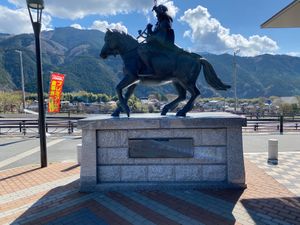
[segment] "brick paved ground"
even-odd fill
[[[264,170],[267,174],[271,176],[288,189],[296,195],[300,197],[300,152],[293,152],[291,153],[287,152],[279,153],[278,160],[278,165],[271,165],[266,163],[268,157],[266,153],[258,153],[246,154],[247,159],[256,164],[260,168]]]
[[[300,224],[300,198],[254,164],[246,159],[246,168],[248,188],[244,191],[230,190],[209,190],[175,191],[114,192],[86,194],[78,192],[79,167],[71,163],[52,164],[47,168],[40,169],[36,166],[30,166],[13,169],[0,172],[0,224],[79,224],[115,224],[119,225],[126,224],[210,224],[214,225],[225,224]]]

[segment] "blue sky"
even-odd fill
[[[260,25],[285,6],[292,2],[292,0],[200,0],[175,0],[171,1],[163,0],[157,2],[166,4],[169,8],[169,12],[174,18],[173,29],[174,27],[176,38],[176,43],[182,47],[192,51],[209,52],[219,54],[224,53],[228,53],[232,54],[235,49],[240,49],[240,55],[247,56],[251,56],[268,53],[275,54],[287,54],[300,56],[300,45],[298,41],[300,34],[300,28],[280,29],[261,29]],[[45,0],[45,12],[43,18],[44,29],[53,29],[57,27],[73,26],[79,29],[98,29],[104,32],[107,27],[124,30],[134,36],[137,36],[137,30],[144,28],[148,22],[155,23],[155,17],[151,10],[153,4],[153,0]],[[32,32],[27,10],[25,7],[25,0],[1,0],[0,7],[0,32],[16,34]]]

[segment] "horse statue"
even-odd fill
[[[116,110],[112,113],[112,116],[117,117],[124,111],[130,117],[130,110],[127,103],[134,90],[138,83],[141,83],[147,85],[160,85],[172,82],[178,93],[178,97],[174,100],[163,107],[161,115],[165,115],[176,108],[180,102],[186,99],[187,91],[192,95],[186,105],[176,113],[176,116],[180,116],[185,117],[187,112],[192,110],[195,99],[201,94],[196,85],[196,82],[203,65],[204,75],[208,84],[217,90],[226,90],[230,88],[230,86],[223,83],[217,76],[211,64],[203,57],[195,53],[190,53],[174,45],[173,49],[167,48],[159,48],[154,57],[151,57],[151,62],[154,72],[153,74],[145,74],[146,68],[139,55],[138,50],[141,45],[135,38],[128,34],[115,30],[107,29],[104,40],[105,42],[100,54],[100,57],[104,59],[112,55],[120,55],[124,63],[124,77],[117,86],[116,89],[119,101],[119,105]],[[127,91],[123,97],[123,89],[127,89]]]

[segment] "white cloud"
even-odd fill
[[[103,32],[107,32],[106,31],[107,28],[112,29],[114,29],[125,32],[126,33],[128,32],[127,28],[123,25],[122,24],[121,22],[115,23],[110,23],[110,24],[106,21],[102,21],[96,20],[96,22],[95,20],[90,28],[92,29],[96,29],[99,30]]]
[[[56,17],[72,19],[78,19],[83,18],[88,15],[115,15],[119,13],[128,13],[134,11],[144,12],[148,12],[152,9],[153,5],[153,1],[147,0],[108,0],[71,0],[59,0],[61,1],[53,0],[46,0],[45,3],[45,11],[51,15]],[[174,5],[173,1],[163,0],[159,0],[157,4],[165,4],[169,8],[169,12],[170,16],[175,17],[176,13],[178,12],[178,8]],[[19,7],[25,7],[26,0],[9,0],[9,2]]]
[[[114,15],[122,13],[141,12],[149,17],[149,11],[152,15],[151,10],[153,6],[153,1],[145,0],[138,0],[140,1],[132,0],[109,0],[111,1],[103,0],[72,0],[71,5],[69,0],[46,0],[45,3],[45,13],[54,17],[64,18],[73,20],[77,19],[81,19],[88,15]],[[97,29],[105,32],[107,27],[108,28],[121,30],[127,33],[127,29],[121,22],[109,24],[107,21],[101,21],[97,20],[99,21],[95,21],[89,29]],[[179,10],[175,5],[173,1],[165,0],[158,0],[158,4],[165,4],[168,8],[168,13],[173,19]],[[20,8],[26,8],[26,1],[22,0],[7,0],[11,3],[15,5]],[[87,29],[76,23],[70,26],[79,29]],[[45,20],[44,15],[42,20]],[[30,31],[29,27],[27,30]]]
[[[115,23],[108,23],[107,21],[103,21],[98,20],[94,21],[90,28],[86,28],[84,27],[79,24],[76,23],[69,26],[71,27],[82,30],[87,30],[92,29],[99,30],[103,32],[106,32],[107,28],[112,29],[114,29],[125,32],[126,33],[128,32],[127,28],[121,22]]]
[[[82,30],[85,29],[79,24],[73,24],[69,26],[75,28],[77,29]]]
[[[148,0],[114,0],[71,0],[46,0],[45,3],[45,11],[51,15],[56,17],[74,19],[84,18],[85,16],[93,14],[96,15],[115,15],[119,13],[128,13],[134,11],[140,11],[147,10],[151,9],[153,2]],[[25,0],[8,0],[17,6],[25,7]]]
[[[28,12],[28,10],[24,8],[13,10],[6,7],[0,5],[0,33],[20,34],[21,33],[33,33],[33,29],[31,24],[30,19]],[[42,29],[44,30],[48,30],[52,27],[50,25],[51,21],[51,17],[48,15],[43,15],[43,19],[42,21],[43,25]]]
[[[300,57],[300,52],[290,52],[286,53],[286,55],[297,57]]]
[[[195,51],[206,51],[214,53],[218,53],[231,52],[235,49],[240,49],[240,55],[247,56],[253,56],[266,53],[272,53],[276,52],[279,48],[276,42],[266,36],[262,36],[254,35],[246,38],[240,34],[231,34],[230,29],[223,27],[221,23],[216,19],[211,17],[211,16],[207,9],[199,5],[196,9],[190,9],[186,11],[179,21],[184,22],[188,24],[191,30],[187,30],[184,34],[185,37],[189,37],[195,45],[194,48]]]

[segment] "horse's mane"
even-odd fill
[[[124,39],[124,37],[137,41],[134,37],[126,32],[115,29],[110,29],[111,32],[118,35],[123,37]]]

